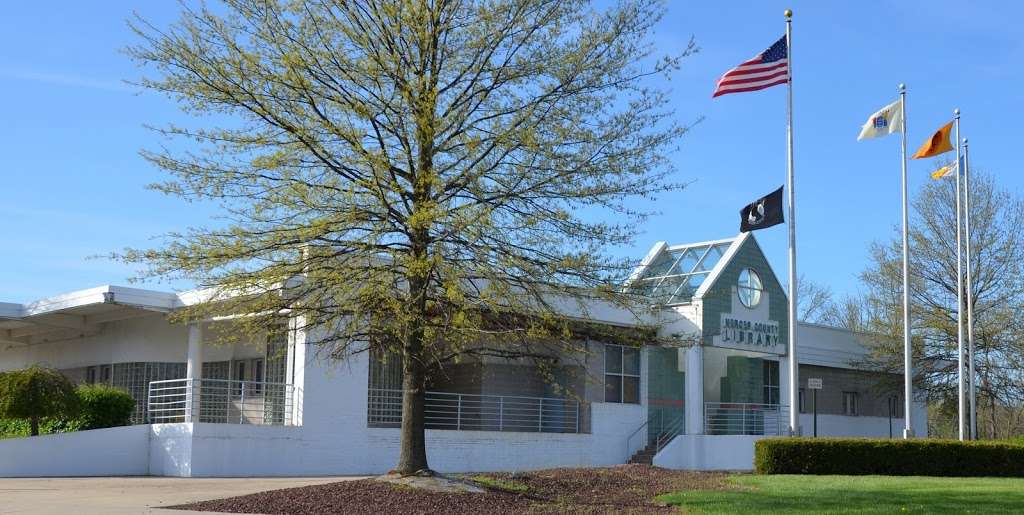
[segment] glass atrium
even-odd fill
[[[720,260],[733,240],[729,239],[687,245],[671,246],[664,249],[641,270],[640,274],[630,285],[631,291],[649,297],[657,303],[667,305],[691,303],[692,297]]]

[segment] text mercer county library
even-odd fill
[[[137,400],[133,426],[0,441],[0,476],[153,475],[178,476],[286,476],[385,473],[398,459],[401,373],[396,361],[362,353],[343,362],[322,360],[312,347],[318,336],[295,328],[246,344],[214,345],[208,324],[172,325],[166,315],[195,301],[196,292],[180,294],[104,285],[24,304],[0,303],[0,371],[37,364],[60,369],[75,382],[100,382],[127,389]],[[587,338],[579,341],[581,357],[555,371],[555,385],[524,361],[483,358],[457,366],[431,386],[427,399],[428,452],[433,468],[448,472],[608,465],[643,459],[665,467],[696,470],[751,469],[754,440],[786,431],[788,414],[785,293],[752,233],[743,233],[735,238],[684,245],[655,244],[627,286],[658,304],[659,330],[667,334],[698,334],[700,343],[686,347],[630,346]],[[856,333],[803,323],[797,328],[802,386],[811,378],[822,380],[817,397],[817,426],[819,436],[889,436],[903,425],[900,379],[860,366],[865,351]],[[601,305],[587,310],[586,321],[628,332],[644,325],[633,313]],[[811,395],[801,389],[799,410],[804,434],[812,432]],[[924,402],[914,402],[918,420],[926,420]]]

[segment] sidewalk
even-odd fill
[[[157,477],[107,477],[103,478],[0,478],[0,514],[33,514],[56,513],[76,515],[131,514],[146,514],[179,515],[191,513],[211,513],[159,509],[159,507],[234,496],[270,490],[357,479],[362,477],[265,478],[179,478]]]

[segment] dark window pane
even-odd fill
[[[614,375],[605,375],[605,402],[622,402],[622,377]]]
[[[605,345],[605,369],[607,373],[621,373],[622,369],[622,347],[614,345]]]
[[[623,377],[623,389],[622,402],[629,403],[639,403],[639,378],[635,377]]]
[[[640,354],[638,349],[634,348],[622,348],[623,358],[623,373],[631,375],[640,375]]]

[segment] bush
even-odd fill
[[[128,425],[136,404],[130,394],[123,390],[104,385],[80,385],[76,390],[80,408],[78,416],[73,419],[78,425],[74,430],[85,430]]]
[[[77,409],[73,415],[66,414],[38,419],[38,434],[50,434],[128,425],[135,406],[135,400],[123,390],[104,385],[81,385],[74,389]],[[30,436],[32,433],[30,420],[15,418],[0,418],[0,439]]]
[[[1003,442],[963,442],[948,440],[897,440],[806,438],[772,438],[757,441],[755,445],[755,471],[761,474],[809,474],[946,476],[951,477],[986,476],[1024,477],[1024,446]]]
[[[77,414],[77,396],[74,388],[68,379],[55,369],[34,366],[24,369],[0,373],[0,417],[4,418],[25,420],[29,422],[31,435],[38,435],[41,421],[46,418],[55,417],[71,418]]]
[[[20,419],[0,419],[0,439],[13,438],[28,436],[30,435],[30,426],[28,421]]]

